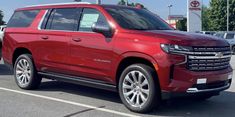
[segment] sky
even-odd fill
[[[129,2],[136,2],[144,4],[145,6],[146,7],[151,11],[158,14],[161,18],[166,19],[169,13],[169,9],[168,7],[169,5],[173,5],[173,7],[171,9],[171,14],[174,15],[182,15],[186,16],[187,12],[187,0],[129,0]],[[41,4],[57,3],[66,2],[71,2],[74,0],[1,0],[0,3],[0,10],[2,10],[4,14],[4,21],[8,21],[13,13],[15,9],[24,7],[25,6]],[[120,0],[102,0],[102,3],[105,4],[118,4],[116,3]],[[95,3],[96,0],[83,0],[84,2],[88,2]],[[209,3],[209,0],[203,0],[203,4],[206,5],[210,4]]]

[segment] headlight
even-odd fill
[[[192,47],[184,46],[177,45],[165,44],[161,44],[161,47],[163,51],[167,53],[178,54],[186,54],[192,51]]]

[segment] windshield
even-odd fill
[[[149,11],[144,9],[140,9],[124,7],[105,7],[106,11],[111,15],[122,28],[132,30],[174,30],[169,25],[160,19],[157,15],[152,13]]]

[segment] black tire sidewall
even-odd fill
[[[149,67],[145,65],[141,64],[135,64],[126,68],[123,72],[120,78],[118,88],[119,94],[122,101],[126,107],[130,110],[134,112],[145,113],[151,111],[157,102],[157,97],[158,91],[156,85],[154,81],[154,78],[158,78],[152,73],[154,71]],[[142,107],[143,108],[133,107],[128,103],[123,95],[122,83],[123,83],[125,76],[130,72],[135,70],[138,71],[144,74],[146,77],[149,83],[150,93],[149,92],[149,97],[147,101]]]

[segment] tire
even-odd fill
[[[43,78],[38,75],[34,65],[32,55],[28,54],[25,54],[21,55],[17,58],[15,63],[14,66],[14,77],[17,85],[22,89],[28,90],[37,89],[39,86],[41,82],[42,79]]]
[[[142,113],[146,113],[153,110],[154,108],[160,104],[160,89],[158,83],[157,83],[153,80],[158,78],[156,74],[152,68],[146,65],[142,64],[133,64],[126,68],[121,75],[118,86],[119,92],[120,97],[124,105],[130,110],[134,112]],[[132,76],[136,76],[136,81],[139,80],[139,76],[141,76],[141,80],[138,82],[136,82],[134,81],[134,77]],[[134,82],[136,83],[132,83],[130,82]],[[136,100],[139,99],[139,101]]]

